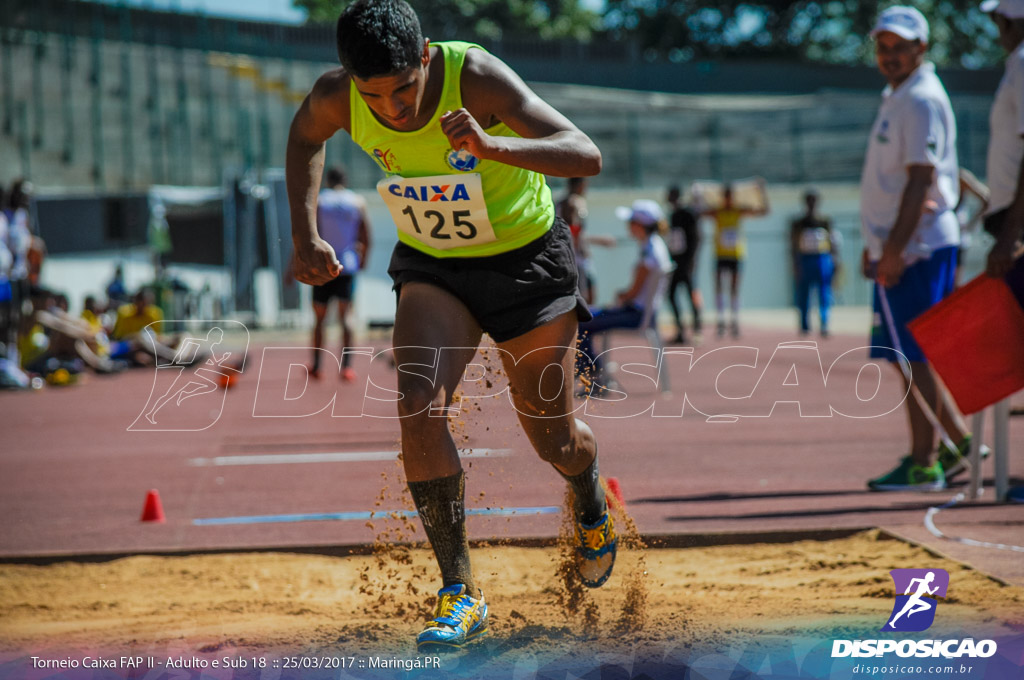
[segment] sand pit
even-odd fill
[[[651,650],[654,655],[668,647],[711,648],[740,633],[750,636],[833,636],[836,630],[877,632],[893,605],[893,585],[887,571],[901,567],[940,567],[950,572],[950,588],[929,635],[985,631],[985,635],[1019,635],[1024,628],[1024,588],[1001,585],[975,570],[869,531],[842,540],[682,549],[647,549],[645,575],[636,550],[624,550],[607,586],[587,592],[566,611],[572,597],[558,577],[559,548],[485,547],[473,551],[474,567],[492,609],[491,634],[486,644],[503,654],[542,657]],[[195,655],[308,654],[416,656],[413,642],[436,584],[433,560],[427,549],[396,549],[380,555],[334,557],[273,553],[163,557],[137,556],[104,563],[0,566],[0,650],[5,658],[96,649],[122,654],[166,654],[168,650]]]

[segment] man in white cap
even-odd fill
[[[659,304],[663,297],[667,283],[666,274],[672,270],[673,264],[668,248],[659,233],[667,227],[665,217],[657,201],[641,199],[633,202],[632,207],[620,207],[616,209],[616,216],[627,222],[630,234],[640,245],[639,258],[634,268],[633,277],[629,288],[617,293],[615,306],[592,310],[593,319],[579,324],[580,335],[578,348],[584,355],[594,360],[593,376],[598,378],[598,382],[608,387],[600,378],[603,368],[603,363],[593,350],[593,336],[597,333],[616,328],[638,328],[643,320],[645,310],[648,306]]]
[[[877,65],[888,84],[870,137],[861,180],[861,214],[864,243],[863,270],[866,277],[876,281],[871,356],[898,363],[900,352],[909,362],[911,378],[960,450],[943,450],[939,460],[935,455],[935,430],[916,398],[905,399],[911,434],[911,450],[891,472],[867,482],[871,490],[944,489],[947,475],[941,460],[948,460],[951,469],[968,449],[970,438],[958,412],[935,378],[921,350],[907,329],[907,323],[953,291],[959,228],[954,209],[958,201],[959,187],[955,121],[949,98],[931,63],[924,60],[929,40],[929,25],[920,11],[908,6],[893,6],[880,13],[871,34],[875,40]]]
[[[989,254],[987,270],[991,276],[1002,277],[1011,270],[1024,232],[1024,0],[988,0],[981,5],[981,9],[990,14],[999,31],[1000,44],[1009,52],[1004,75],[1000,83],[990,114],[990,137],[987,160],[987,177],[991,193],[988,211],[985,218],[985,228],[998,239]]]

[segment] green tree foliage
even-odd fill
[[[543,39],[569,39],[587,42],[601,26],[601,15],[583,8],[577,0],[411,0],[410,4],[416,9],[426,34],[435,39],[447,39],[458,37],[465,39],[482,38],[499,39],[506,35],[539,37]],[[294,6],[307,10],[312,23],[334,23],[342,9],[350,3],[333,0],[293,0]]]
[[[772,0],[726,0],[712,4],[704,0],[607,0],[605,18],[607,29],[618,38],[637,40],[646,58],[685,61],[696,58],[747,57],[793,58],[819,62],[850,64],[861,63],[871,58],[869,31],[878,12],[895,2],[863,2],[856,0],[840,0],[784,2]],[[919,0],[902,3],[915,5],[929,20],[932,33],[930,58],[940,64],[960,65],[973,68],[996,64],[1001,58],[994,27],[990,19],[979,10],[977,0]]]
[[[795,2],[765,0],[604,0],[603,16],[584,8],[581,0],[409,0],[420,16],[426,35],[434,39],[495,39],[525,36],[544,39],[568,39],[586,42],[595,39],[635,42],[646,60],[668,60],[677,62],[709,58],[776,58],[851,65],[871,60],[871,41],[868,35],[877,13],[896,1],[802,0]],[[930,58],[941,65],[958,65],[974,68],[996,65],[1002,58],[993,22],[978,9],[979,0],[902,0],[919,8],[930,21],[932,34]],[[308,11],[311,22],[333,23],[347,0],[293,0],[294,5]]]

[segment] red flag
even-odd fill
[[[1024,388],[1024,310],[1006,281],[982,274],[909,323],[908,327],[927,358],[948,388],[963,414],[974,413]]]

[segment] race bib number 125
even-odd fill
[[[497,240],[486,210],[480,175],[476,173],[410,178],[395,176],[383,178],[376,187],[388,208],[399,231],[435,249],[442,250],[488,243]]]

